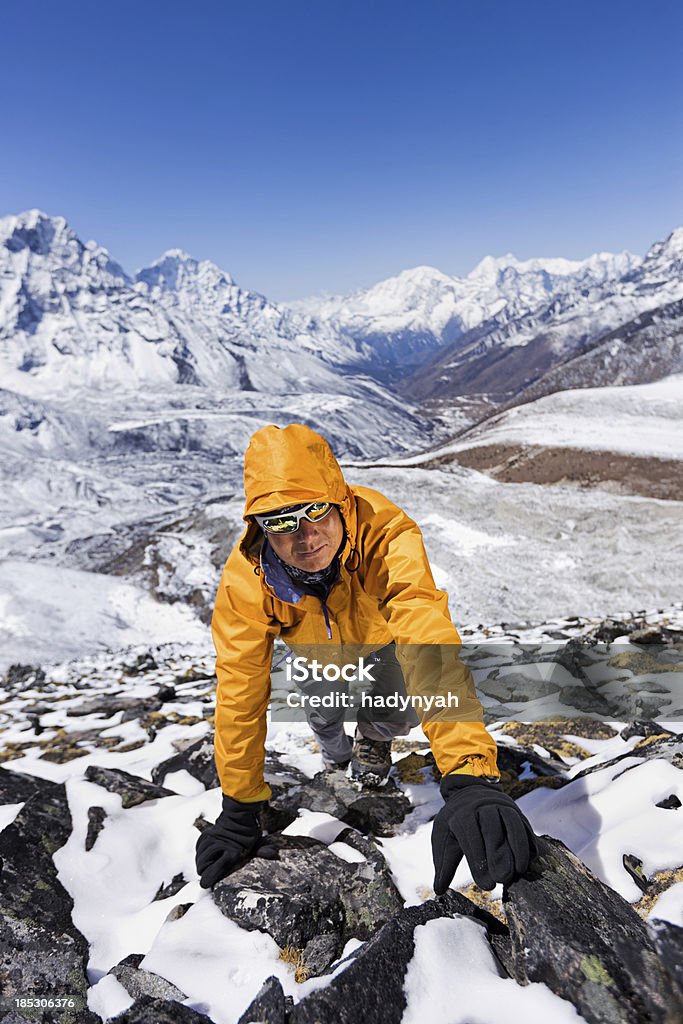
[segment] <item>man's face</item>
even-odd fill
[[[343,526],[339,510],[335,507],[325,518],[316,523],[311,522],[305,518],[300,519],[299,529],[295,533],[281,535],[267,534],[268,541],[279,558],[290,565],[308,572],[316,572],[327,568],[331,563],[341,543],[343,535]]]

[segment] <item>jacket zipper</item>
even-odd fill
[[[332,634],[328,612],[325,600],[321,601],[323,613],[326,626],[327,634],[328,639],[332,640]]]

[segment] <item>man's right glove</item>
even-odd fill
[[[253,856],[275,859],[278,851],[263,838],[259,816],[263,802],[247,803],[239,802],[224,794],[222,811],[215,823],[204,830],[198,838],[196,846],[196,865],[202,888],[209,888],[243,864]]]
[[[498,783],[492,783],[481,777],[453,774],[444,777],[441,782],[441,793],[446,803],[434,820],[432,832],[432,848],[435,871],[434,890],[437,895],[443,894],[447,889],[464,854],[475,882],[481,889],[490,890],[498,883],[508,883],[516,877],[525,873],[530,863],[538,854],[535,835],[531,826],[514,801],[501,790]]]

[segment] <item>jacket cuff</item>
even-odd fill
[[[467,774],[453,773],[443,777],[440,784],[440,790],[442,797],[446,800],[457,791],[473,785],[476,786],[499,786],[499,778],[492,776],[475,776]]]
[[[227,795],[223,789],[223,795],[227,796],[238,803],[243,804],[258,803],[269,800],[272,796],[272,792],[270,787],[267,783],[263,783],[254,794],[247,796],[244,795],[236,796]]]
[[[222,811],[228,813],[245,812],[252,812],[256,814],[260,812],[266,801],[254,801],[244,802],[236,800],[226,794],[223,794],[222,801]]]

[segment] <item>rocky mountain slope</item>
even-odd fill
[[[566,388],[580,386],[646,383],[683,369],[683,324],[681,320],[681,300],[683,296],[683,229],[677,229],[665,241],[654,244],[641,262],[621,274],[598,282],[572,281],[571,287],[524,312],[509,306],[464,335],[421,368],[406,382],[406,393],[427,399],[480,395],[491,396],[498,404],[519,402]]]
[[[446,896],[433,897],[430,841],[431,819],[441,805],[434,762],[419,728],[395,746],[394,767],[384,790],[358,792],[341,772],[326,772],[304,724],[271,722],[265,770],[274,793],[263,823],[279,853],[276,861],[253,860],[209,891],[200,889],[194,866],[194,843],[220,807],[211,736],[215,678],[207,649],[189,645],[144,646],[61,665],[13,666],[0,685],[0,853],[3,863],[1,943],[13,953],[0,967],[5,1024],[22,1024],[35,1016],[13,999],[27,993],[71,1000],[57,1015],[64,1024],[198,1022],[369,1020],[397,1024],[436,1018],[466,1024],[473,1019],[574,1022],[676,1022],[683,1006],[680,972],[683,937],[681,826],[683,748],[680,723],[599,721],[575,709],[599,698],[625,711],[624,687],[606,680],[629,677],[632,715],[642,698],[664,700],[655,680],[675,682],[680,709],[681,610],[669,617],[598,623],[575,618],[526,631],[490,630],[487,645],[470,652],[481,684],[515,680],[514,688],[488,698],[487,719],[499,745],[503,787],[517,800],[539,834],[548,834],[529,877],[488,894],[477,890],[463,861]],[[566,637],[553,645],[555,674],[542,674],[562,696],[564,713],[531,725],[518,722],[520,699],[527,719],[545,702],[530,654],[559,631]],[[514,659],[514,671],[503,671],[501,653]],[[591,660],[597,666],[592,684],[584,672]]]
[[[581,487],[597,486],[615,493],[638,495],[677,502],[682,498],[683,432],[683,374],[678,373],[649,384],[564,390],[508,409],[462,432],[455,441],[409,463],[433,469],[454,462],[489,474],[499,481],[518,483],[565,484]]]

